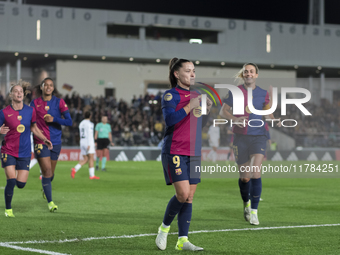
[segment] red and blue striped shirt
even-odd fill
[[[14,157],[31,157],[31,149],[30,130],[31,124],[36,122],[36,114],[35,110],[31,107],[24,105],[21,110],[14,110],[11,105],[7,106],[7,107],[0,111],[0,127],[4,124],[9,128],[9,132],[5,136],[1,148],[1,153],[10,155]]]

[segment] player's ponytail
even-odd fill
[[[190,62],[192,62],[186,59],[179,59],[175,57],[176,58],[172,58],[169,62],[169,79],[171,88],[173,88],[177,86],[177,79],[174,74],[174,72],[179,70],[182,66],[182,63]]]

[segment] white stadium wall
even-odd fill
[[[167,65],[153,64],[121,63],[112,63],[71,60],[58,60],[56,65],[57,81],[58,90],[63,94],[70,94],[75,92],[81,95],[91,94],[93,96],[97,96],[104,95],[105,88],[114,88],[118,99],[122,98],[130,102],[133,95],[138,96],[146,92],[146,87],[148,83],[155,83],[168,84],[168,69]],[[239,69],[231,68],[224,68],[196,66],[196,81],[205,82],[209,84],[233,82],[232,77],[236,74]],[[259,86],[267,89],[270,84],[277,87],[286,86],[295,86],[295,71],[265,70],[260,70]],[[62,88],[64,83],[74,86],[72,90],[68,91]],[[222,91],[221,96],[225,95]]]

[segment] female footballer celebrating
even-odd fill
[[[244,84],[237,86],[243,93],[245,103],[244,107],[245,111],[244,115],[233,116],[229,111],[233,104],[233,96],[230,90],[227,97],[223,102],[220,112],[221,116],[236,123],[245,123],[233,126],[234,139],[233,146],[235,159],[238,166],[240,175],[239,182],[240,193],[244,203],[244,219],[254,225],[259,225],[257,211],[262,189],[261,172],[261,166],[266,150],[266,145],[267,139],[264,125],[260,126],[260,123],[256,123],[255,119],[262,119],[262,117],[251,112],[247,105],[247,92],[248,88],[252,88],[253,98],[253,105],[257,110],[270,109],[270,100],[268,92],[255,85],[259,70],[256,64],[252,63],[246,63],[236,76],[243,80]],[[275,119],[272,113],[265,119]],[[254,122],[252,126],[246,124],[251,120]],[[277,125],[281,126],[280,120]],[[251,198],[249,201],[249,194],[251,194]],[[253,169],[257,169],[254,171],[248,171]]]
[[[194,245],[188,241],[188,232],[192,214],[192,204],[197,185],[200,181],[200,175],[190,170],[201,164],[201,132],[203,119],[199,110],[199,115],[194,109],[200,109],[200,93],[193,91],[189,91],[191,85],[193,85],[195,80],[195,70],[194,65],[190,60],[173,58],[169,64],[169,78],[171,85],[171,89],[165,92],[162,99],[162,110],[166,126],[162,151],[162,162],[166,184],[174,186],[176,193],[170,200],[167,206],[161,226],[159,227],[158,234],[155,241],[157,246],[160,250],[165,250],[167,245],[167,236],[169,232],[171,223],[177,214],[178,219],[179,237],[176,246],[176,250],[187,250],[196,251],[204,249]],[[207,112],[209,112],[212,104],[211,100],[207,98]]]
[[[7,182],[5,189],[5,202],[6,206],[5,213],[5,217],[15,217],[11,205],[15,185],[21,189],[25,187],[28,178],[31,155],[31,149],[30,134],[32,131],[34,135],[40,139],[49,150],[53,148],[52,144],[40,131],[36,124],[36,113],[34,109],[24,104],[23,102],[26,90],[29,85],[29,83],[20,80],[19,83],[11,87],[10,92],[10,97],[12,101],[12,104],[0,111],[0,124],[1,128],[0,133],[6,135],[3,141],[1,149],[1,156],[2,166],[5,171]]]
[[[49,211],[53,212],[59,208],[52,200],[52,188],[51,183],[54,177],[54,174],[61,148],[61,133],[62,135],[61,125],[70,126],[72,125],[72,120],[67,106],[63,99],[58,98],[54,96],[55,90],[53,80],[50,78],[45,78],[40,85],[37,85],[36,92],[39,97],[32,101],[30,105],[36,110],[38,128],[42,130],[45,136],[50,139],[53,144],[53,149],[50,151],[40,138],[34,135],[35,155],[38,160],[43,176],[42,179],[43,195],[47,198]]]

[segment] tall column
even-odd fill
[[[21,59],[17,59],[16,63],[17,71],[17,83],[21,78]]]
[[[320,75],[320,88],[321,92],[320,90],[320,95],[321,99],[325,98],[325,74],[323,71]]]
[[[6,63],[6,94],[8,94],[10,90],[10,63]]]

